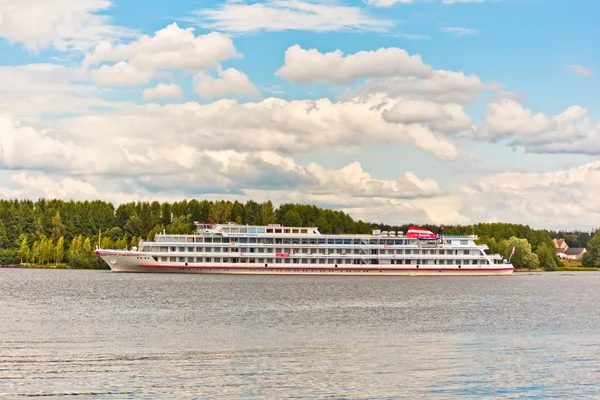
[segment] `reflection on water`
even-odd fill
[[[600,396],[600,274],[546,274],[505,277],[358,277],[196,276],[149,274],[116,274],[108,272],[49,270],[0,270],[0,398],[91,396],[103,398],[143,397],[258,398],[336,398],[561,397],[596,398]]]

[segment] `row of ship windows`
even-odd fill
[[[159,262],[171,262],[200,263],[230,263],[234,264],[238,263],[277,264],[333,264],[337,265],[352,264],[381,264],[404,265],[469,265],[488,264],[487,259],[469,260],[405,260],[401,259],[395,260],[386,260],[340,259],[283,259],[261,258],[234,258],[202,257],[159,257]]]
[[[325,249],[321,248],[305,249],[277,248],[273,249],[228,247],[224,248],[214,247],[160,247],[154,246],[150,248],[150,252],[185,252],[192,253],[196,252],[201,253],[261,253],[308,254],[398,254],[443,255],[484,255],[481,251],[477,250],[427,249],[372,249],[368,250],[358,249]]]
[[[158,242],[175,243],[245,243],[268,244],[292,244],[315,245],[323,244],[358,245],[407,245],[419,242],[414,239],[395,239],[373,238],[369,239],[347,238],[341,239],[327,238],[276,238],[254,237],[233,237],[235,238],[223,237],[183,236],[181,237],[158,237]],[[447,244],[468,245],[470,240],[444,240]]]

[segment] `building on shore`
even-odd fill
[[[555,246],[557,254],[560,259],[567,260],[581,260],[586,252],[587,250],[584,248],[570,248],[564,239],[554,239],[553,242]]]

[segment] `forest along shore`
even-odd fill
[[[156,233],[189,234],[195,231],[193,221],[221,223],[230,222],[253,225],[265,225],[275,223],[290,226],[318,227],[322,234],[369,234],[375,229],[406,232],[414,223],[395,225],[357,221],[342,211],[324,209],[311,205],[286,203],[276,207],[269,201],[260,203],[250,200],[244,203],[227,201],[187,200],[172,203],[146,202],[125,203],[115,207],[112,203],[101,201],[69,201],[40,199],[36,201],[28,200],[0,200],[0,265],[35,265],[50,267],[64,264],[73,269],[108,269],[107,265],[93,253],[97,246],[108,249],[130,249],[137,245],[141,239],[152,239]],[[565,268],[577,268],[558,259],[552,239],[563,238],[570,247],[586,247],[587,251],[582,262],[583,267],[600,267],[600,232],[566,231],[552,231],[532,228],[524,225],[504,223],[482,223],[468,226],[446,226],[427,224],[418,224],[424,228],[436,233],[453,234],[475,234],[480,237],[478,243],[489,245],[489,253],[498,253],[508,260],[513,247],[516,251],[511,261],[517,269],[534,270],[541,269],[549,271]]]

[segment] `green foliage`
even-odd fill
[[[539,261],[540,267],[541,267],[548,271],[552,271],[556,270],[557,265],[556,258],[556,252],[554,246],[550,247],[545,243],[542,243],[537,249],[535,253],[537,254]]]
[[[600,231],[598,231],[589,241],[586,248],[587,252],[583,255],[582,264],[585,267],[591,267],[600,266]]]
[[[500,245],[501,253],[506,259],[509,259],[513,248],[516,250],[512,257],[511,261],[515,268],[537,269],[540,265],[538,255],[532,252],[532,247],[526,238],[521,239],[513,236],[507,240],[503,240]]]

